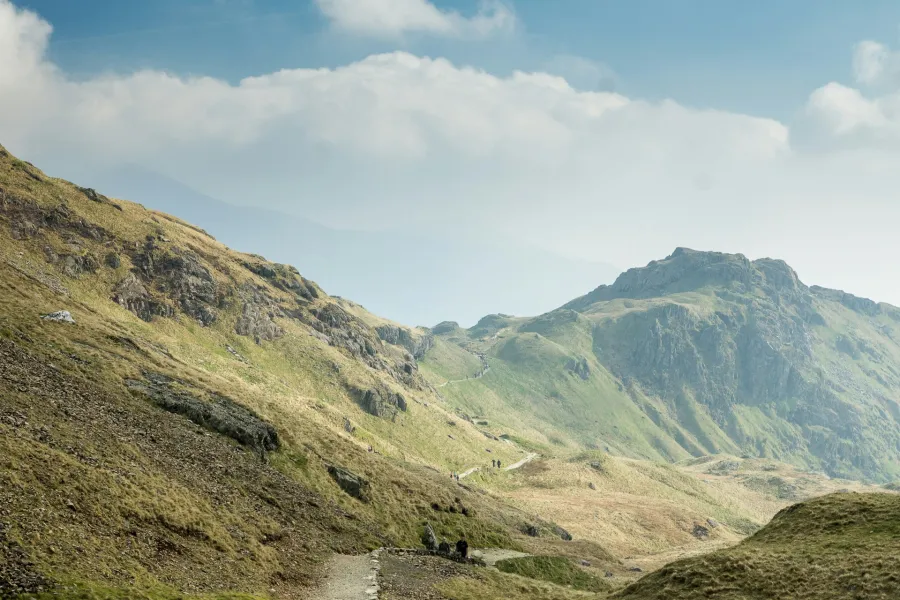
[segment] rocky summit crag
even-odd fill
[[[678,248],[670,257],[624,272],[612,285],[602,286],[552,312],[533,319],[518,319],[492,314],[466,333],[442,327],[443,343],[479,345],[490,353],[492,370],[482,383],[510,403],[528,402],[543,416],[544,425],[534,425],[550,438],[614,447],[621,453],[672,459],[724,452],[779,459],[838,476],[891,480],[900,475],[900,309],[833,290],[806,286],[784,261],[770,259],[750,260],[743,256]],[[509,383],[510,378],[537,382],[526,398]],[[584,418],[564,419],[547,406],[566,405]]]

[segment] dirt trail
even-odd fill
[[[503,468],[504,471],[510,471],[518,469],[538,457],[539,455],[535,453],[529,453],[525,458],[514,464]],[[473,467],[460,474],[459,478],[461,480],[471,475],[476,472],[480,471],[483,467]]]
[[[538,453],[529,453],[525,458],[514,464],[504,468],[505,471],[509,471],[518,469],[538,457]]]
[[[529,554],[506,549],[492,548],[472,550],[471,556],[482,559],[488,567],[494,567],[496,563],[502,560],[532,556]]]
[[[377,574],[379,569],[379,563],[380,549],[369,554],[356,556],[335,555],[329,563],[327,578],[311,597],[317,600],[377,600],[378,596]]]

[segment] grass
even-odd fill
[[[491,571],[480,572],[476,578],[455,578],[437,586],[438,591],[450,600],[597,600],[598,593],[580,591],[516,575]]]
[[[0,514],[14,524],[9,532],[34,560],[36,569],[58,581],[79,581],[87,594],[100,595],[137,587],[162,598],[168,588],[193,592],[261,594],[273,587],[291,594],[316,582],[323,560],[333,552],[359,552],[382,545],[418,546],[423,522],[431,522],[439,535],[454,539],[464,535],[475,545],[517,548],[519,512],[501,500],[452,483],[446,473],[485,464],[494,456],[511,465],[522,453],[509,444],[487,438],[422,385],[406,387],[389,375],[314,337],[307,326],[285,316],[277,319],[286,334],[276,341],[256,343],[233,332],[242,304],[237,290],[249,282],[285,306],[294,300],[242,266],[248,256],[234,252],[192,227],[125,201],[113,201],[123,209],[91,201],[69,183],[39,175],[39,181],[14,166],[6,154],[0,156],[0,189],[47,211],[65,202],[72,221],[102,226],[104,241],[45,226],[36,238],[13,239],[7,213],[0,213],[0,346],[21,358],[0,360],[0,369],[12,369],[20,379],[45,375],[25,385],[0,388]],[[148,237],[155,236],[161,249],[191,249],[213,276],[225,298],[215,323],[206,328],[183,314],[146,323],[111,300],[112,290],[132,266],[125,250]],[[181,380],[183,390],[203,399],[221,393],[248,407],[277,428],[283,446],[263,463],[233,442],[159,410],[127,390],[124,379],[140,379],[145,368]],[[393,422],[363,413],[347,389],[378,385],[403,392],[410,407]],[[44,247],[68,254],[75,238],[79,253],[102,257],[114,247],[121,256],[121,266],[70,277],[44,258]],[[372,481],[372,502],[365,505],[343,493],[326,472],[327,464],[336,463]],[[400,370],[406,350],[379,343],[377,352],[391,369]],[[63,308],[72,311],[78,324],[65,326],[40,321],[39,315]],[[385,322],[344,301],[363,328]],[[22,414],[28,425],[10,427],[3,418]],[[431,508],[466,505],[470,516]],[[321,293],[317,306],[338,302]],[[345,417],[356,427],[352,435],[343,429]],[[247,360],[240,360],[226,349],[231,347]]]
[[[69,583],[60,585],[58,589],[51,592],[37,594],[33,596],[33,600],[262,600],[265,596],[226,593],[222,594],[193,594],[187,595],[174,589],[162,586],[149,588],[126,587],[116,588],[92,584]]]
[[[531,556],[500,561],[495,565],[499,571],[548,582],[581,591],[596,592],[609,591],[609,586],[602,579],[580,568],[567,558],[552,556]]]
[[[667,282],[648,298],[638,289],[614,293],[602,289],[564,307],[534,318],[502,318],[491,315],[470,330],[459,329],[442,336],[422,368],[436,384],[473,349],[488,354],[492,370],[483,379],[445,387],[441,392],[453,406],[490,418],[495,433],[507,429],[549,447],[608,447],[617,454],[634,458],[670,461],[714,453],[758,456],[826,472],[835,477],[885,482],[900,477],[900,405],[891,398],[900,384],[900,311],[887,307],[878,314],[860,313],[822,293],[783,289],[768,281],[781,267],[765,260],[753,265],[735,256],[708,257],[690,253],[648,266],[638,278]],[[765,354],[769,363],[783,365],[791,377],[783,382],[769,376],[772,366],[756,368],[755,361]],[[591,374],[585,381],[566,367],[575,360],[587,363]],[[752,288],[728,279],[748,268]]]
[[[787,598],[824,600],[852,598],[888,600],[895,597],[900,584],[900,494],[833,494],[797,505],[783,511],[766,527],[738,546],[697,558],[676,562],[642,579],[615,596],[624,600],[696,600],[713,597],[724,600],[741,600],[769,598]]]

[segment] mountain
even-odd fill
[[[871,485],[832,479],[778,462],[726,455],[691,459],[686,439],[702,439],[674,413],[666,430],[648,417],[639,401],[665,408],[666,395],[602,367],[592,339],[602,333],[604,304],[620,300],[589,299],[534,320],[491,314],[468,331],[449,321],[432,329],[407,327],[373,314],[353,301],[331,295],[298,268],[228,248],[197,225],[48,175],[0,148],[0,599],[254,600],[328,598],[350,591],[363,598],[374,580],[390,600],[444,597],[449,600],[574,600],[612,593],[674,558],[704,554],[737,543],[791,502],[840,489],[871,491]],[[860,309],[877,320],[892,310],[833,292],[811,289],[815,311]],[[466,537],[476,559],[468,563],[421,550],[422,544]],[[685,460],[670,464],[634,459],[641,456]]]
[[[473,545],[523,550],[533,542],[520,529],[536,518],[446,476],[494,458],[513,465],[526,451],[499,439],[488,439],[478,427],[446,409],[416,364],[433,339],[428,330],[407,328],[371,314],[358,305],[330,295],[294,267],[231,250],[202,230],[177,218],[49,176],[0,148],[0,596],[83,598],[303,598],[328,572],[326,564],[335,553],[360,555],[379,546],[419,547],[425,521],[444,539],[468,538]],[[583,539],[578,550],[588,557],[609,557],[598,544]],[[557,536],[541,542],[545,549],[566,542]]]
[[[178,182],[135,166],[91,175],[86,179],[109,194],[143,203],[150,208],[173,214],[201,227],[232,248],[263,254],[279,262],[304,265],[305,272],[333,293],[355,299],[376,313],[410,325],[432,324],[449,314],[459,321],[473,322],[486,311],[501,309],[527,314],[545,310],[596,285],[597,281],[612,280],[618,272],[608,265],[568,259],[501,238],[488,242],[463,238],[443,238],[429,230],[363,231],[336,230],[317,223],[275,211],[229,205],[199,193]]]
[[[783,260],[750,260],[743,256],[678,248],[668,258],[622,273],[612,285],[603,285],[553,311],[532,319],[490,314],[468,331],[446,323],[436,328],[437,342],[423,363],[432,383],[459,378],[459,373],[472,370],[472,352],[485,355],[490,370],[481,378],[440,389],[448,400],[472,412],[530,432],[550,446],[590,445],[628,456],[670,460],[721,453],[772,458],[836,476],[887,481],[900,475],[900,309],[835,290],[806,286]]]

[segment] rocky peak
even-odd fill
[[[764,289],[769,295],[784,296],[809,291],[799,279],[795,271],[783,261],[767,258],[751,261],[745,255],[703,251],[679,247],[664,259],[650,262],[647,266],[630,269],[620,275],[612,285],[600,286],[589,294],[566,305],[564,308],[581,309],[595,302],[620,298],[642,299],[692,291],[706,287],[729,288],[744,291],[756,287]]]

